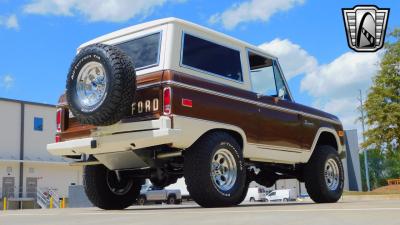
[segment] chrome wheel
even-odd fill
[[[231,189],[234,185],[236,181],[237,177],[237,167],[235,159],[233,155],[229,150],[225,149],[218,149],[214,154],[211,164],[211,176],[214,186],[218,189],[222,191],[227,191]]]
[[[133,180],[131,179],[118,180],[116,173],[113,171],[108,171],[107,174],[106,178],[107,184],[111,192],[116,195],[124,195],[128,193],[131,189],[133,185]]]
[[[334,159],[328,159],[325,164],[324,175],[326,184],[329,190],[334,191],[338,188],[340,181],[339,182],[340,178],[339,167],[337,163]]]
[[[85,64],[78,74],[76,88],[78,99],[83,111],[92,111],[96,109],[105,98],[106,94],[107,83],[107,79],[105,69],[101,63],[97,62],[90,62]]]

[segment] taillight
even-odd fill
[[[163,90],[163,109],[164,115],[170,115],[172,110],[172,91],[170,87],[165,87]]]
[[[62,108],[58,108],[57,110],[56,119],[56,128],[57,132],[61,132],[62,130],[61,131],[61,126],[62,118],[63,110]]]

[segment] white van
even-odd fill
[[[266,199],[266,192],[264,188],[260,187],[252,187],[248,188],[248,191],[244,201],[250,202],[254,202],[259,201],[264,202]]]
[[[294,191],[290,189],[284,189],[280,190],[276,190],[272,191],[268,194],[266,196],[266,201],[268,202],[279,201],[284,202],[288,202],[288,201],[296,199],[296,196],[294,196]]]

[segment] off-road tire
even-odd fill
[[[245,185],[244,185],[241,197],[239,198],[237,203],[235,204],[238,205],[244,201],[247,195],[248,189],[249,189],[250,181],[246,180]]]
[[[124,53],[123,51],[116,47],[102,44],[96,44],[83,48],[74,59],[69,70],[66,85],[66,96],[70,109],[74,115],[81,124],[87,124],[101,126],[111,125],[119,121],[131,112],[131,106],[134,101],[136,86],[136,78],[134,66],[131,58]],[[77,93],[77,83],[79,71],[89,62],[98,62],[104,67],[107,79],[107,85],[104,99],[93,107],[93,109],[85,109],[80,103]]]
[[[85,166],[84,171],[83,181],[86,194],[88,198],[94,206],[107,210],[118,210],[126,208],[134,204],[138,196],[139,196],[141,187],[144,182],[144,179],[133,180],[133,184],[130,189],[126,193],[122,195],[118,195],[112,192],[110,189],[106,179],[108,169],[103,165],[93,165],[91,166]]]
[[[186,151],[184,157],[184,175],[187,188],[191,196],[196,203],[203,207],[226,207],[236,205],[240,203],[242,198],[246,180],[246,171],[244,164],[241,147],[233,137],[224,132],[213,132],[205,135]],[[223,148],[229,150],[234,157],[237,167],[237,177],[233,187],[226,191],[219,190],[213,183],[211,176],[211,162],[215,152]]]
[[[310,197],[314,202],[319,203],[333,203],[338,201],[342,195],[344,183],[344,177],[343,166],[336,149],[331,146],[325,145],[321,145],[316,147],[312,156],[309,161],[304,168],[304,175],[305,185],[308,193]],[[334,159],[338,166],[339,170],[339,184],[336,190],[330,190],[327,185],[324,177],[325,163],[330,159]]]

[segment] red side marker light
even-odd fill
[[[193,106],[192,101],[193,100],[188,99],[184,99],[183,97],[182,102],[182,106],[189,107],[191,108]]]

